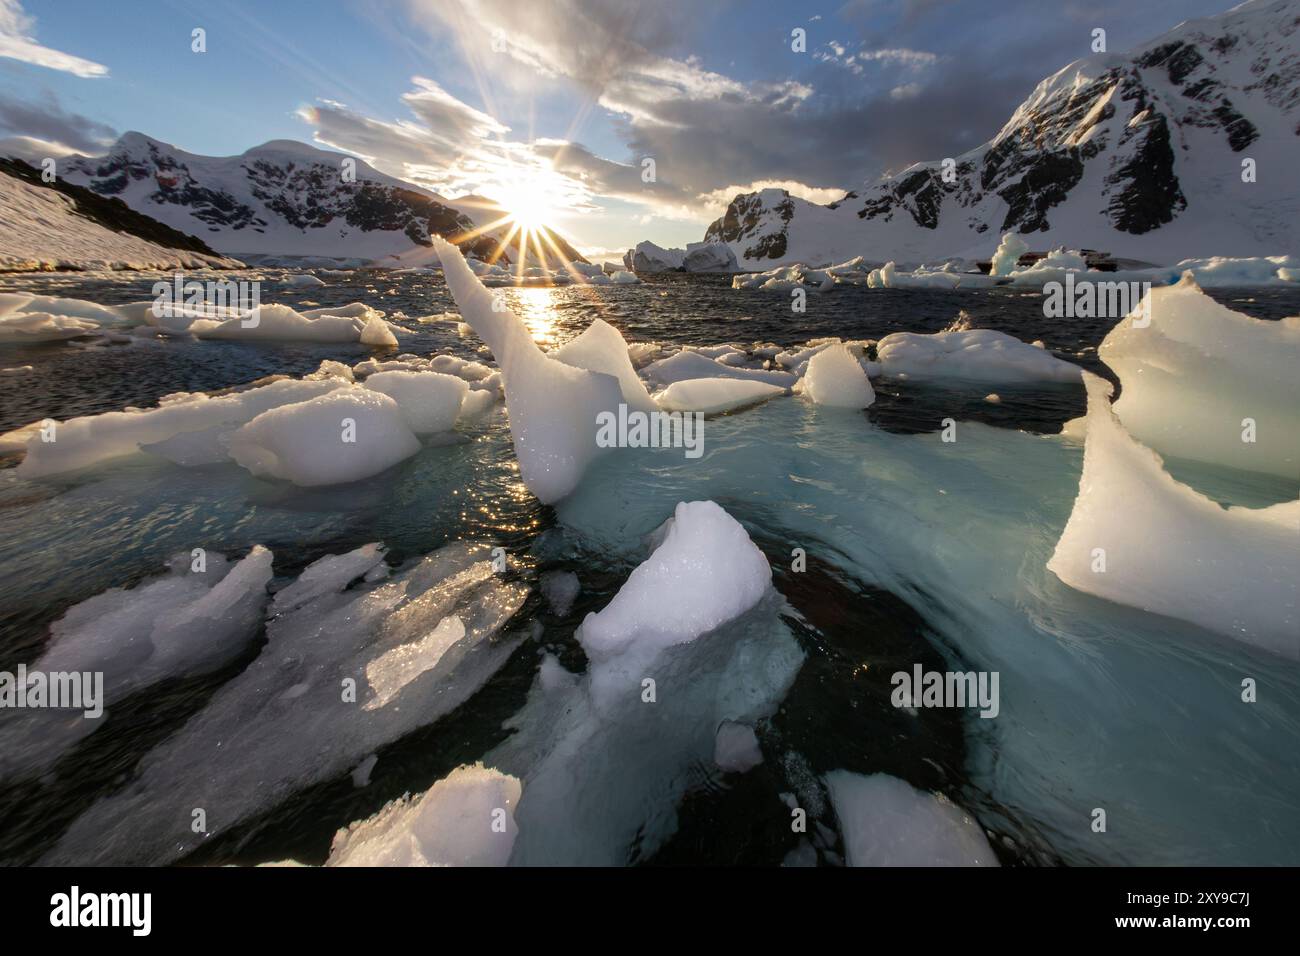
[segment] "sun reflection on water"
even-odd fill
[[[518,305],[517,311],[529,330],[535,342],[542,346],[550,346],[555,344],[557,331],[557,318],[552,297],[553,287],[540,287],[521,287],[514,290]]]

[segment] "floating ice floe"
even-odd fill
[[[657,534],[660,543],[646,561],[639,565],[605,609],[588,615],[576,634],[588,657],[593,691],[600,702],[630,685],[637,686],[647,664],[665,647],[690,641],[744,612],[758,602],[770,585],[771,569],[763,553],[751,542],[743,527],[713,501],[680,502],[671,518]],[[673,595],[673,601],[663,601],[666,594]]]
[[[740,368],[729,366],[696,351],[682,350],[671,356],[654,362],[642,369],[642,375],[657,385],[664,386],[689,379],[726,378],[744,381],[761,382],[785,388],[793,386],[797,380],[796,375],[783,371]]]
[[[179,393],[163,397],[156,408],[103,413],[57,422],[36,422],[0,436],[0,450],[26,452],[16,472],[26,479],[94,466],[117,457],[145,452],[189,468],[235,461],[256,475],[285,479],[301,485],[343,483],[375,475],[420,450],[418,437],[447,432],[458,424],[472,424],[484,418],[497,402],[500,375],[482,364],[448,356],[377,363],[368,360],[352,368],[330,359],[301,380],[284,379],[223,394]]]
[[[802,381],[803,394],[819,405],[856,409],[866,408],[873,404],[875,397],[874,392],[866,373],[856,357],[842,344],[835,344],[816,352],[808,362],[806,373]]]
[[[512,814],[521,794],[520,780],[479,764],[459,767],[417,798],[408,797],[390,802],[375,815],[336,833],[326,866],[503,866],[508,862],[518,830]]]
[[[1080,367],[1055,357],[1045,350],[998,331],[985,329],[957,329],[931,334],[899,332],[884,337],[877,344],[877,355],[884,374],[891,376],[959,378],[969,380],[1010,382],[1077,382],[1081,371]]]
[[[433,244],[443,263],[445,280],[464,317],[493,353],[502,371],[511,432],[523,482],[542,503],[553,503],[572,491],[599,450],[595,442],[597,417],[602,412],[615,412],[623,398],[622,384],[617,376],[575,367],[544,354],[534,341],[525,324],[512,312],[495,307],[493,296],[476,277],[456,247],[436,237]],[[602,363],[608,359],[598,339],[589,343]],[[626,360],[626,344],[621,347]]]
[[[1085,372],[1088,407],[1083,469],[1073,510],[1047,567],[1070,587],[1119,603],[1192,622],[1291,659],[1300,659],[1300,612],[1297,600],[1300,577],[1300,500],[1254,509],[1238,506],[1225,508],[1167,474],[1160,457],[1129,434],[1110,405],[1110,383]]]
[[[129,589],[112,588],[70,607],[50,628],[50,640],[38,659],[28,665],[28,672],[102,674],[102,695],[96,703],[101,711],[135,691],[166,679],[211,671],[243,651],[261,623],[271,576],[272,553],[257,545],[240,562],[229,562],[219,553],[209,552],[197,566],[189,553],[175,556],[166,575]],[[85,719],[81,712],[25,710],[6,713],[0,720],[0,779],[25,775],[49,766],[74,743],[99,728],[107,716]]]
[[[342,555],[328,555],[307,566],[292,583],[275,594],[271,607],[272,616],[289,612],[321,596],[341,590],[350,582],[371,572],[384,561],[384,548],[377,543],[372,543]]]
[[[344,387],[307,401],[281,406],[262,413],[231,435],[229,445],[230,457],[254,475],[278,478],[306,487],[345,483],[372,476],[415,454],[422,447],[408,424],[408,416],[424,423],[442,413],[428,411],[428,399],[421,388],[417,404],[406,414],[394,399],[365,387]]]
[[[528,589],[496,578],[487,546],[457,543],[441,549],[385,581],[360,584],[344,592],[337,576],[334,589],[266,623],[267,644],[248,668],[222,686],[195,716],[141,760],[137,774],[115,792],[102,797],[74,822],[44,861],[50,863],[159,865],[176,860],[212,838],[317,782],[347,777],[361,760],[415,729],[434,722],[467,700],[507,659],[523,638],[500,636],[501,629],[522,605]],[[453,620],[463,636],[447,645],[429,646],[426,637]],[[194,833],[190,808],[206,808],[207,833]]]
[[[1119,375],[1123,387],[1113,410],[1133,437],[1167,455],[1285,476],[1300,483],[1300,316],[1268,322],[1230,310],[1203,293],[1189,274],[1173,287],[1151,289],[1147,302],[1111,329],[1097,351],[1100,358]]]
[[[978,822],[942,795],[917,790],[898,778],[884,774],[862,775],[840,770],[827,774],[825,779],[840,826],[849,866],[999,866],[998,862]]]
[[[323,281],[317,277],[308,273],[283,275],[279,280],[281,284],[296,288],[315,287],[321,287],[325,285]]]
[[[488,263],[472,258],[465,261],[468,267],[486,287],[567,285],[571,284],[603,286],[640,283],[639,278],[633,273],[617,270],[610,272],[598,264],[575,261],[551,269],[538,266],[528,267],[521,271],[506,264]]]
[[[264,303],[255,310],[172,307],[164,309],[162,317],[155,317],[152,310],[144,315],[146,323],[177,332],[187,332],[201,339],[249,341],[359,343],[373,346],[392,347],[398,343],[382,312],[360,303],[353,303],[345,306],[325,307],[298,312],[288,306]]]
[[[120,324],[122,320],[116,312],[108,308],[80,300],[24,293],[0,293],[0,344],[18,344],[51,341],[73,338],[98,331],[102,324]]]
[[[704,414],[717,414],[753,405],[771,398],[787,394],[787,389],[760,381],[750,381],[728,378],[693,378],[674,382],[654,397],[660,409],[670,412],[698,412]]]
[[[981,272],[976,261],[953,258],[934,265],[901,265],[891,260],[873,269],[860,258],[837,266],[819,267],[797,262],[765,272],[734,275],[731,288],[742,290],[786,291],[801,288],[824,292],[847,284],[879,289],[984,289],[1000,285],[1041,287],[1050,282],[1064,282],[1068,274],[1078,282],[1085,279],[1099,283],[1144,282],[1157,286],[1172,284],[1189,270],[1203,286],[1234,287],[1272,286],[1300,280],[1300,257],[1283,255],[1238,258],[1222,257],[1184,260],[1171,266],[1156,266],[1107,271],[1089,268],[1082,251],[1058,248],[1025,266],[1019,266],[1019,258],[1030,251],[1023,239],[1014,233],[1006,233],[993,257],[988,274]]]
[[[16,471],[22,477],[38,477],[90,466],[116,457],[136,453],[147,447],[185,464],[182,448],[172,449],[162,444],[185,434],[188,440],[198,439],[200,458],[195,464],[225,459],[226,454],[219,443],[236,429],[267,410],[312,399],[347,385],[342,380],[335,379],[311,381],[284,380],[215,398],[202,393],[164,397],[156,409],[114,412],[79,417],[55,424],[52,442],[33,434],[26,443],[26,456]]]
[[[741,526],[713,501],[678,503],[673,517],[653,535],[657,545],[603,610],[587,616],[577,634],[590,662],[584,675],[569,674],[552,658],[544,662],[525,708],[510,721],[518,731],[485,760],[523,780],[523,793],[515,817],[520,829],[511,860],[513,865],[613,865],[651,854],[676,826],[675,804],[715,753],[716,731],[724,720],[752,725],[775,710],[802,663],[803,654],[778,615],[780,602],[770,587],[771,567]]]
[[[211,303],[161,303],[150,301],[105,307],[80,300],[20,293],[0,293],[0,343],[50,341],[134,326],[137,333],[152,331],[154,335],[191,336],[201,339],[280,342],[358,343],[378,347],[392,347],[399,344],[383,312],[359,302],[299,311],[284,305],[268,303],[252,308]]]

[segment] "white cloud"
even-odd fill
[[[890,98],[897,101],[912,99],[920,94],[922,87],[914,82],[896,86],[890,90]]]
[[[107,67],[89,60],[43,46],[31,36],[36,21],[24,12],[18,0],[0,0],[0,57],[10,58],[38,66],[61,71],[88,78],[106,76],[109,72]]]
[[[898,64],[917,69],[933,65],[937,62],[938,58],[934,53],[903,48],[892,48],[858,52],[855,57],[860,61],[873,61]]]
[[[846,190],[836,187],[816,187],[792,180],[768,180],[755,181],[745,184],[733,184],[699,195],[698,200],[705,211],[712,217],[722,214],[730,203],[738,194],[756,192],[765,189],[782,189],[797,197],[822,205],[842,199]]]

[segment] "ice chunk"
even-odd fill
[[[839,344],[818,351],[809,361],[803,384],[804,393],[817,404],[854,409],[866,408],[873,404],[875,398],[874,391],[861,364],[845,345]]]
[[[637,568],[603,612],[588,615],[578,633],[590,662],[581,678],[545,661],[525,709],[510,722],[519,731],[488,758],[525,781],[517,818],[521,830],[511,861],[515,865],[611,865],[651,854],[676,825],[675,804],[714,753],[717,727],[725,719],[750,724],[772,713],[797,673],[804,657],[781,618],[782,603],[771,589],[768,564],[740,525],[713,502],[680,503],[650,557]]]
[[[725,365],[695,351],[683,350],[669,357],[652,363],[643,370],[643,374],[652,382],[663,386],[690,379],[715,378],[728,378],[737,380],[763,382],[785,388],[792,387],[798,378],[787,372],[737,368]]]
[[[408,797],[388,803],[378,814],[336,833],[326,866],[504,866],[509,859],[518,831],[513,815],[522,790],[520,780],[480,764],[459,767],[416,799]]]
[[[542,575],[540,583],[542,593],[556,617],[565,617],[569,612],[580,591],[580,581],[575,573],[566,571],[552,571]]]
[[[320,781],[347,778],[362,759],[417,728],[430,724],[468,700],[520,644],[497,634],[522,605],[528,589],[496,579],[486,546],[457,543],[442,549],[386,581],[320,597],[267,623],[267,646],[245,670],[222,686],[196,716],[142,759],[137,773],[124,788],[99,800],[72,824],[46,859],[50,862],[161,864],[175,860],[217,834]],[[465,636],[442,654],[436,665],[415,675],[385,705],[366,707],[380,695],[366,678],[369,664],[398,648],[416,646],[441,622],[453,616],[464,625]],[[176,806],[209,808],[207,835],[191,832],[189,813],[170,812]]]
[[[407,425],[399,406],[391,398],[363,387],[344,387],[317,398],[264,412],[239,429],[230,439],[231,458],[255,475],[279,478],[307,487],[356,481],[379,473],[419,451],[420,443]]]
[[[550,357],[571,366],[614,376],[618,379],[625,403],[632,409],[651,410],[654,406],[629,357],[628,346],[618,331],[602,319],[595,319],[590,326],[578,336],[550,353]]]
[[[1109,403],[1110,383],[1089,373],[1084,375],[1088,398],[1084,462],[1077,495],[1069,520],[1047,565],[1065,584],[1108,600],[1189,621],[1292,659],[1300,659],[1300,620],[1296,597],[1300,573],[1300,500],[1258,509],[1223,507],[1168,475],[1158,454],[1138,443],[1125,429]]]
[[[99,325],[84,319],[42,312],[15,312],[0,316],[0,344],[6,345],[58,341],[77,337],[99,330]]]
[[[280,282],[285,285],[296,288],[315,287],[323,287],[325,284],[322,280],[313,275],[305,273],[286,275],[280,278]]]
[[[758,381],[748,381],[726,378],[699,378],[676,381],[654,397],[661,409],[668,411],[700,412],[706,414],[720,413],[752,405],[787,393],[787,388]]]
[[[344,555],[328,555],[307,566],[293,583],[276,593],[271,608],[272,615],[284,614],[322,595],[339,591],[352,581],[365,575],[384,561],[384,548],[378,543],[370,543]]]
[[[461,406],[458,422],[466,424],[473,424],[482,420],[495,405],[497,398],[495,390],[483,389],[476,389],[468,392]]]
[[[576,633],[592,664],[593,686],[598,696],[614,684],[631,679],[639,682],[645,664],[665,647],[690,641],[753,607],[770,586],[771,569],[763,553],[751,542],[744,528],[713,501],[680,502],[662,535],[662,541],[646,561],[637,567],[610,603],[602,611],[589,613]]]
[[[877,345],[877,355],[886,376],[945,377],[983,381],[1016,382],[1044,381],[1051,382],[1078,382],[1080,367],[1055,357],[1046,351],[1001,332],[985,329],[956,329],[932,334],[899,332],[883,337]]]
[[[762,763],[763,757],[757,738],[752,728],[744,724],[730,720],[722,722],[718,729],[715,741],[714,762],[721,769],[727,772],[743,773]]]
[[[916,790],[904,781],[885,774],[862,775],[840,770],[827,774],[825,779],[840,826],[849,866],[999,866],[998,862],[978,822],[942,795]]]
[[[1029,251],[1029,247],[1019,235],[1013,232],[1003,233],[999,246],[991,260],[990,274],[994,276],[1008,276],[1017,268],[1020,256]]]
[[[102,672],[102,696],[96,703],[101,711],[138,690],[166,679],[214,670],[238,654],[258,631],[271,577],[272,553],[256,545],[245,558],[232,565],[216,552],[205,554],[201,570],[192,570],[190,554],[178,556],[167,575],[130,589],[113,588],[74,605],[50,626],[50,643],[28,670],[32,672]],[[69,721],[67,712],[27,710],[0,718],[0,778],[23,776],[51,765],[68,747],[102,726],[102,719],[85,719],[80,711]]]
[[[542,354],[521,319],[502,307],[470,270],[456,246],[434,237],[434,246],[443,263],[445,279],[464,317],[493,352],[503,374],[511,433],[525,486],[544,503],[553,503],[572,491],[599,450],[596,444],[597,418],[601,412],[615,412],[623,397],[617,377],[573,367]]]
[[[38,435],[30,438],[26,446],[26,457],[16,470],[24,477],[35,477],[82,468],[116,457],[139,452],[143,445],[161,442],[182,434],[212,429],[204,439],[205,444],[214,442],[265,411],[289,404],[304,402],[344,386],[343,381],[332,379],[312,381],[281,380],[268,385],[216,397],[200,393],[183,395],[156,408],[142,411],[111,412],[75,418],[56,425],[53,442],[42,441]]]
[[[359,336],[359,343],[376,347],[394,347],[398,345],[398,341],[393,333],[390,325],[383,318],[373,317],[368,319]]]
[[[264,303],[255,310],[229,310],[215,313],[210,309],[193,310],[188,307],[170,306],[162,321],[163,327],[172,328],[177,317],[188,316],[193,320],[188,323],[188,331],[200,339],[263,341],[299,341],[333,343],[356,342],[378,345],[395,345],[396,341],[383,318],[383,314],[360,303],[337,307],[328,307],[300,313],[285,305]]]
[[[1114,410],[1132,436],[1166,454],[1300,479],[1300,316],[1276,321],[1258,320],[1226,308],[1202,292],[1190,276],[1185,276],[1176,286],[1151,289],[1146,302],[1114,327],[1099,347],[1098,356],[1118,374],[1123,386]]]
[[[463,400],[469,389],[464,379],[436,372],[389,371],[373,374],[365,379],[365,387],[382,393],[393,399],[398,405],[402,416],[411,430],[418,435],[426,435],[451,430],[459,417]]]

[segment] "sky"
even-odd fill
[[[1109,51],[1123,51],[1190,19],[1227,10],[1228,0],[1063,0],[849,0],[835,3],[713,0],[0,0],[0,137],[31,136],[64,151],[103,153],[119,133],[134,129],[194,153],[231,156],[271,139],[296,139],[361,157],[379,169],[452,198],[473,193],[530,205],[588,255],[614,254],[646,238],[668,247],[696,241],[736,194],[774,185],[820,203],[913,162],[959,155],[993,137],[1039,80],[1091,52],[1094,28],[1103,28]],[[202,29],[206,51],[194,51],[194,30]]]

